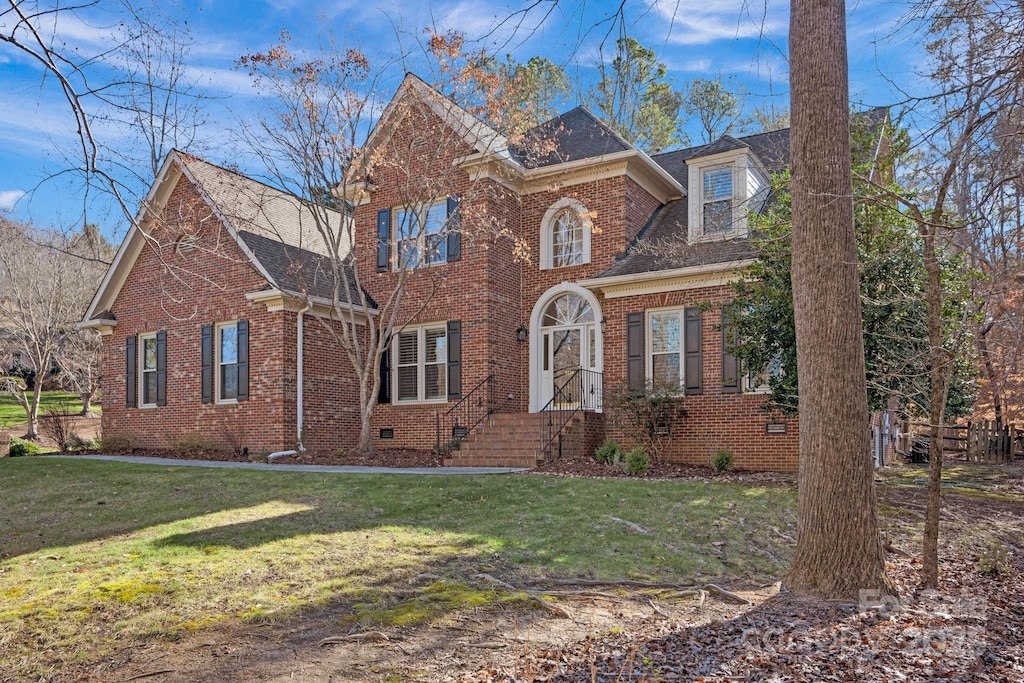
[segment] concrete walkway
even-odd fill
[[[487,475],[516,473],[527,471],[523,468],[488,467],[445,467],[423,468],[395,468],[360,466],[305,465],[189,460],[169,458],[109,455],[53,455],[37,457],[59,458],[83,460],[100,460],[153,465],[261,470],[350,474],[389,474],[412,475]]]

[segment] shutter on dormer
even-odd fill
[[[723,325],[722,334],[722,393],[739,393],[741,389],[740,382],[740,367],[739,360],[729,349],[735,337],[735,327],[732,325]]]
[[[457,261],[461,259],[461,222],[460,199],[459,195],[454,195],[447,198],[448,231],[447,240],[447,262]]]
[[[137,364],[137,337],[133,335],[126,338],[126,407],[133,408],[137,407],[137,376],[136,372]]]
[[[377,272],[385,272],[389,270],[390,266],[390,249],[391,209],[380,209],[377,214],[377,244],[376,267]]]
[[[156,363],[156,379],[157,383],[156,392],[156,406],[166,406],[166,378],[167,374],[166,369],[166,331],[159,331],[156,336],[156,350],[157,354]]]
[[[685,395],[702,394],[702,323],[701,308],[689,307],[684,310],[684,329]]]
[[[213,329],[212,325],[203,325],[201,332],[201,401],[205,404],[212,403],[213,399]]]
[[[644,314],[640,312],[627,314],[627,341],[626,345],[627,363],[627,387],[630,392],[644,392],[645,386],[644,367]]]
[[[456,400],[461,398],[461,321],[447,321],[447,370],[448,400]]]

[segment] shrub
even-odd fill
[[[626,473],[631,476],[642,476],[647,472],[650,466],[650,458],[645,448],[641,447],[637,447],[626,453],[624,461],[624,468]]]
[[[1008,551],[1002,542],[997,539],[990,539],[987,546],[982,553],[979,554],[977,562],[978,569],[981,574],[992,575],[1005,575],[1009,574],[1011,564]]]
[[[105,453],[114,454],[131,452],[133,448],[133,444],[131,438],[125,435],[115,434],[105,434],[100,437],[97,448]]]
[[[47,437],[52,440],[59,450],[72,450],[71,440],[78,417],[78,412],[69,403],[62,401],[45,413],[40,421],[40,430]]]
[[[612,438],[606,438],[602,445],[597,448],[594,455],[599,462],[612,465],[620,462],[623,456],[623,452],[619,445]]]
[[[216,450],[208,439],[203,435],[197,432],[190,432],[179,439],[175,446],[175,450],[184,455],[193,456]]]
[[[37,444],[12,436],[10,438],[9,453],[9,457],[18,457],[38,455],[41,450]]]
[[[731,450],[727,448],[722,448],[716,452],[712,459],[712,465],[715,470],[719,472],[724,472],[729,470],[732,468],[733,460],[733,454]]]

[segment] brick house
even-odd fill
[[[729,283],[755,255],[748,241],[747,212],[762,209],[770,194],[769,176],[788,164],[788,130],[719,140],[711,144],[652,156],[635,149],[581,106],[509,141],[411,75],[406,78],[363,148],[377,160],[344,186],[351,217],[315,209],[278,190],[178,151],[170,155],[82,322],[104,334],[104,435],[122,435],[139,445],[171,448],[193,434],[240,450],[275,451],[302,445],[314,452],[351,448],[359,431],[358,380],[331,333],[332,303],[340,303],[350,321],[373,321],[389,337],[373,424],[377,447],[431,448],[464,438],[448,460],[455,464],[532,464],[563,449],[590,450],[607,435],[629,443],[631,433],[614,411],[605,410],[603,395],[657,384],[678,386],[686,409],[667,424],[666,459],[705,465],[718,449],[731,449],[736,468],[796,470],[798,446],[797,422],[763,410],[765,394],[751,384],[724,345],[719,305],[731,298]],[[334,253],[348,254],[346,283],[359,280],[333,299],[337,271],[316,225],[342,226],[351,219],[352,244],[336,244]],[[400,282],[403,303],[390,329],[383,318]],[[635,248],[638,242],[676,245],[669,251]],[[416,202],[403,192],[415,180]]]

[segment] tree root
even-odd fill
[[[327,637],[318,642],[318,646],[323,646],[331,644],[336,644],[348,642],[383,642],[390,641],[390,638],[382,632],[378,631],[365,632],[346,635]]]

